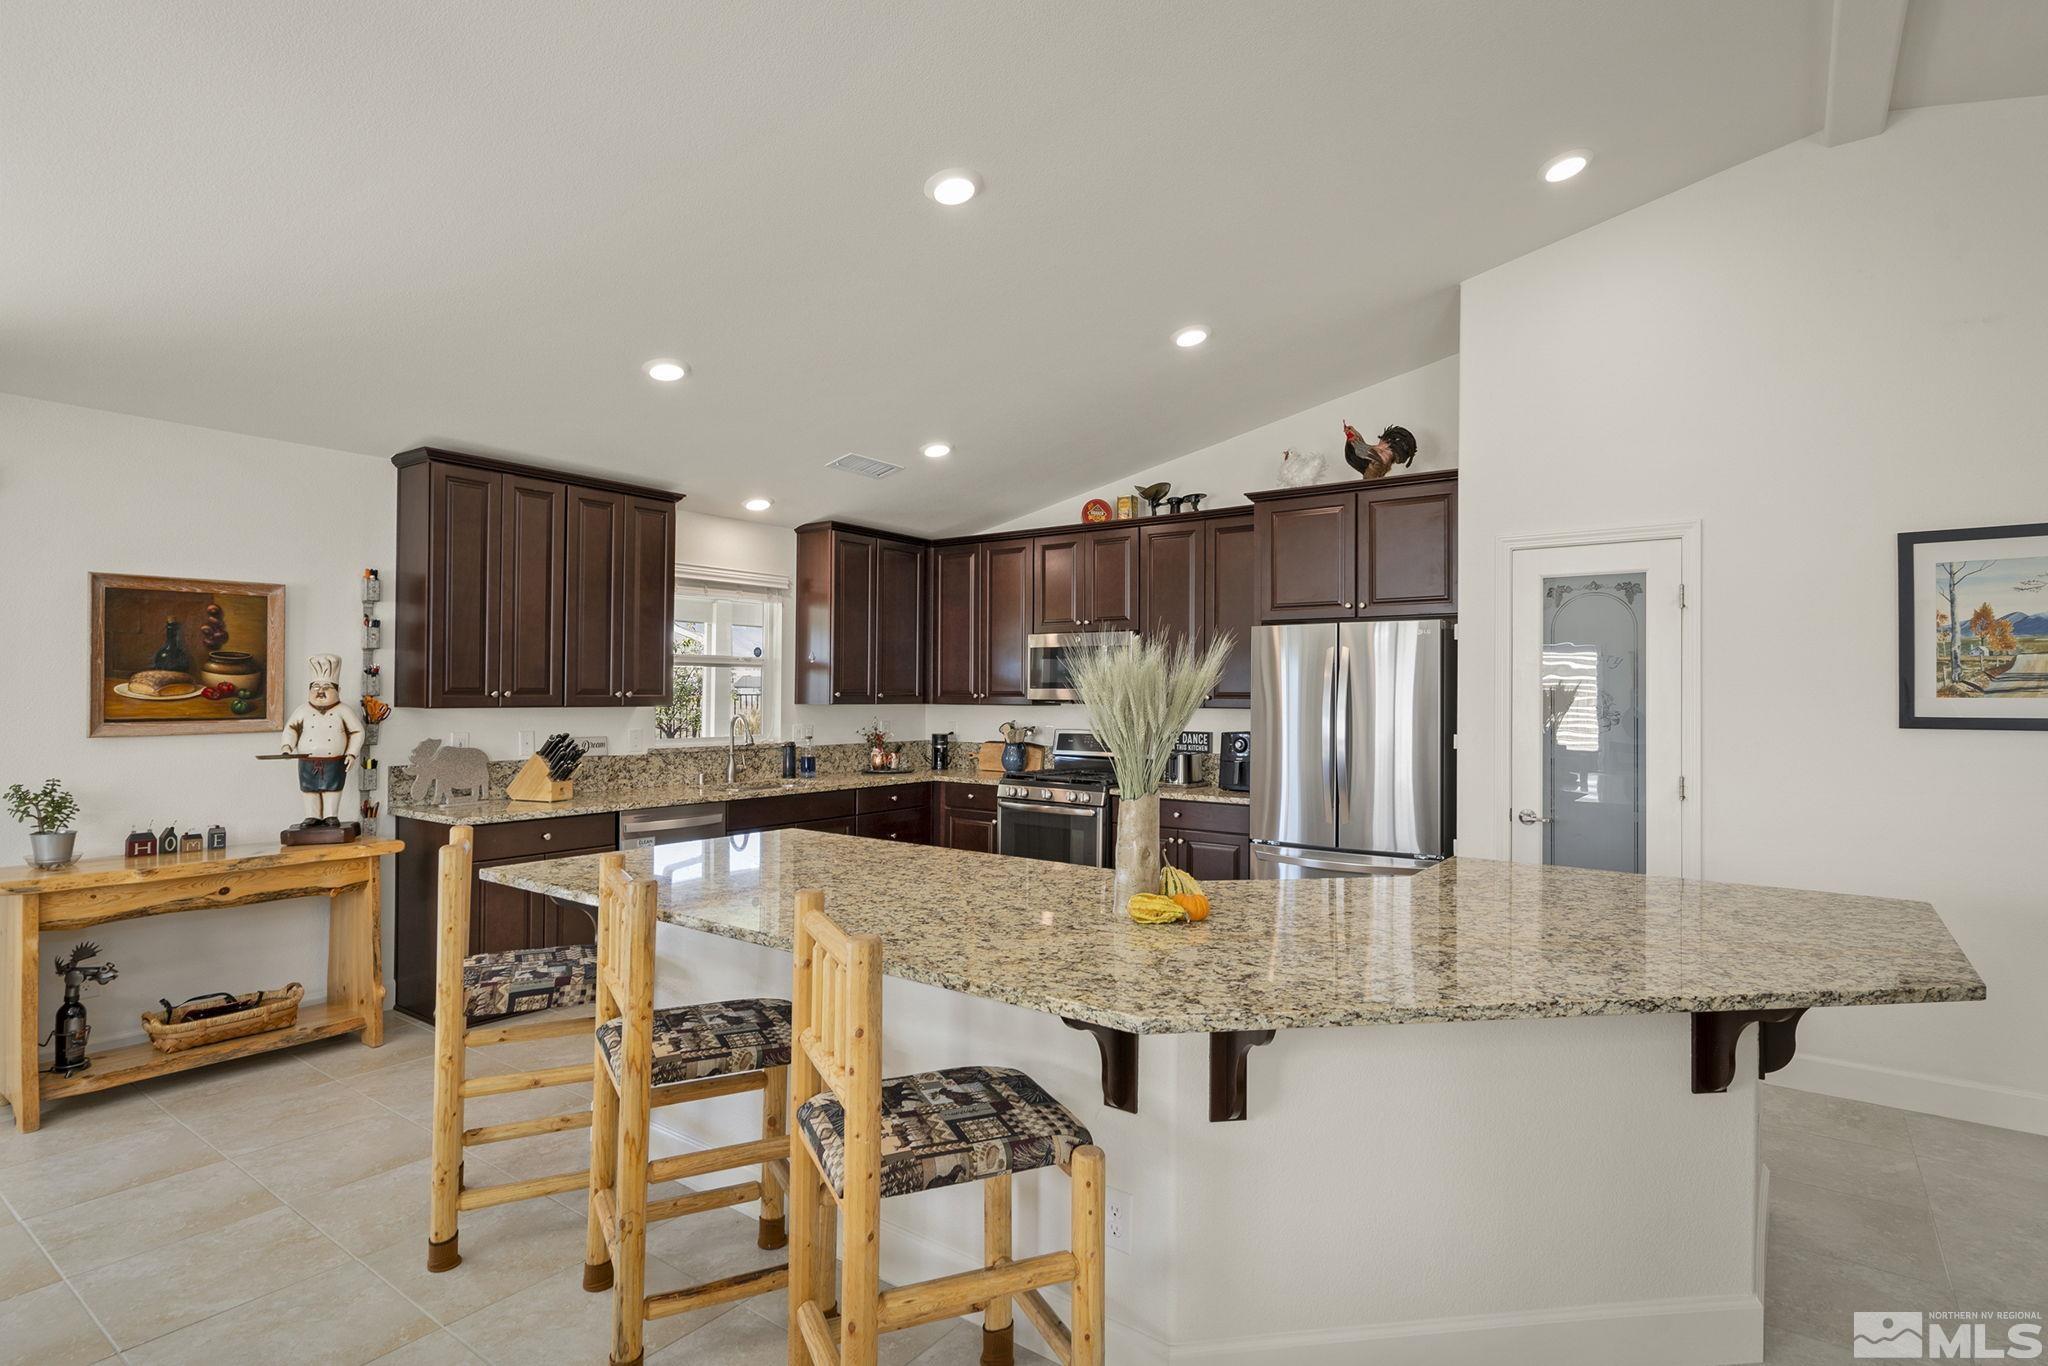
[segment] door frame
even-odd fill
[[[1704,876],[1703,814],[1708,785],[1703,760],[1702,618],[1705,601],[1701,521],[1695,520],[1541,534],[1498,537],[1495,547],[1494,700],[1497,739],[1492,776],[1493,816],[1487,819],[1489,857],[1509,858],[1506,822],[1512,818],[1513,702],[1513,559],[1515,551],[1618,545],[1656,541],[1678,541],[1684,601],[1680,615],[1680,771],[1686,790],[1680,805],[1680,876],[1697,881]]]

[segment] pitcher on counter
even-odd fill
[[[338,826],[345,775],[358,759],[364,740],[364,723],[356,710],[341,702],[338,681],[342,664],[340,656],[322,653],[308,658],[310,677],[307,700],[292,712],[283,729],[282,754],[296,756],[305,819],[298,828],[307,829],[317,826]]]

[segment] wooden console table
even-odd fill
[[[23,867],[0,869],[0,973],[5,973],[4,1000],[0,1000],[0,1095],[12,1105],[18,1131],[38,1129],[42,1103],[347,1033],[359,1032],[366,1047],[382,1045],[385,990],[382,971],[380,858],[404,848],[399,840],[361,840],[337,845],[251,846],[164,856],[83,860],[55,871]],[[114,921],[220,907],[242,906],[321,895],[330,900],[327,1000],[300,1009],[295,1026],[173,1053],[160,1053],[147,1043],[90,1053],[90,1068],[66,1077],[40,1071],[38,1041],[47,1030],[41,989],[59,945],[46,944],[45,935],[64,935]]]

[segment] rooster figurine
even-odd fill
[[[1384,429],[1377,441],[1369,442],[1348,422],[1343,425],[1346,440],[1344,453],[1346,461],[1366,480],[1376,480],[1386,477],[1396,465],[1405,466],[1413,461],[1418,446],[1413,434],[1404,427],[1390,425]]]

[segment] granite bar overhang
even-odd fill
[[[1208,884],[1214,913],[1202,924],[1137,925],[1113,904],[1108,870],[788,829],[628,852],[627,869],[659,877],[658,915],[671,924],[787,951],[796,892],[816,887],[844,928],[884,938],[886,974],[1133,1034],[1216,1033],[1425,1022],[1681,1012],[1785,1012],[1814,1007],[1982,1000],[1985,985],[1932,907],[1923,902],[1461,859],[1406,877]],[[595,905],[598,855],[486,868],[484,879]]]

